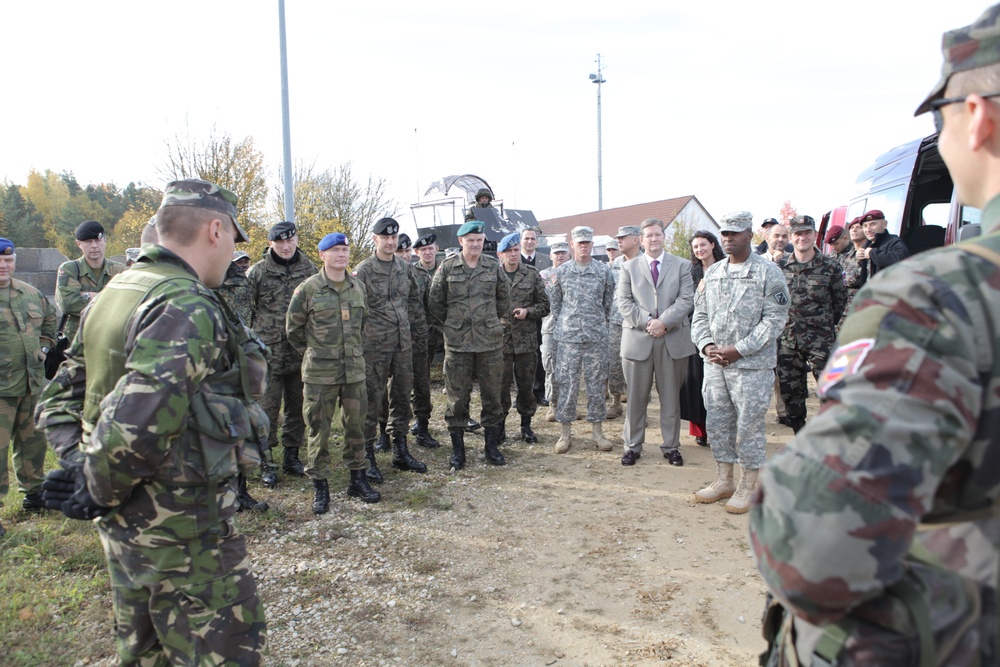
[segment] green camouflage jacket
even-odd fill
[[[110,282],[105,293],[83,316],[80,335],[69,348],[66,361],[44,391],[36,413],[37,421],[65,466],[82,466],[88,490],[98,504],[116,508],[99,522],[108,536],[143,548],[184,543],[230,519],[237,509],[235,485],[230,482],[238,470],[247,472],[260,465],[260,452],[248,444],[267,439],[267,417],[247,393],[262,394],[267,373],[261,344],[229,324],[221,303],[181,258],[161,246],[146,245],[134,267]],[[165,274],[172,276],[150,288],[148,281]],[[240,361],[247,363],[245,387],[240,370]]]
[[[406,261],[394,256],[390,262],[382,262],[374,254],[361,262],[353,273],[365,290],[368,313],[364,334],[364,350],[380,352],[406,351],[411,349],[411,319],[414,323],[418,334],[427,335],[425,311],[414,272]]]
[[[550,306],[545,286],[537,270],[532,266],[521,264],[512,277],[505,270],[503,274],[509,285],[510,307],[504,327],[504,341],[503,350],[505,354],[535,353],[538,347],[537,322],[549,314]],[[529,311],[527,317],[522,320],[515,319],[512,314],[513,310],[524,307]]]
[[[787,284],[790,299],[788,311],[788,319],[779,341],[783,349],[814,349],[830,350],[836,336],[836,325],[840,320],[847,302],[847,291],[843,279],[843,270],[839,262],[832,257],[816,252],[808,262],[798,262],[793,252],[788,254],[779,262]]]
[[[366,306],[364,288],[360,281],[348,274],[340,292],[323,271],[304,281],[293,293],[286,319],[287,340],[303,356],[302,379],[306,383],[330,385],[360,382],[365,381],[365,363],[363,353],[363,339],[368,310]]]
[[[57,273],[56,306],[60,313],[66,316],[66,322],[63,328],[64,336],[71,341],[79,327],[80,316],[83,310],[91,301],[82,297],[83,292],[100,292],[112,277],[128,269],[124,264],[106,258],[102,270],[94,271],[83,257],[65,262],[59,268]]]
[[[425,318],[427,326],[427,333],[428,337],[439,334],[440,330],[430,313],[428,304],[433,277],[439,265],[437,261],[432,269],[427,269],[418,261],[413,264],[417,281],[423,291],[423,301],[425,305]]]
[[[412,345],[414,349],[422,350],[426,353],[430,328],[429,317],[427,310],[427,301],[433,274],[419,268],[416,263],[408,264],[418,290],[418,300],[421,305],[419,313],[413,312],[409,314]]]
[[[434,275],[428,305],[432,317],[440,324],[446,348],[456,352],[484,352],[501,350],[503,345],[503,326],[501,321],[510,315],[510,304],[508,284],[496,259],[485,255],[481,256],[476,268],[469,268],[460,253],[444,260]]]
[[[9,303],[4,300],[3,293],[8,291],[0,287],[0,397],[24,397],[28,391],[37,396],[45,383],[43,346],[51,348],[54,344],[56,324],[55,310],[49,301],[35,287],[16,279],[11,279],[9,289]]]
[[[289,264],[284,265],[276,261],[272,252],[268,250],[264,258],[253,265],[247,272],[252,302],[252,312],[250,326],[269,348],[269,362],[272,373],[282,374],[298,372],[301,366],[301,354],[289,345],[286,336],[286,314],[291,297],[295,289],[310,276],[316,274],[317,269],[300,249]]]
[[[228,268],[222,284],[214,289],[219,296],[224,300],[231,310],[241,318],[243,323],[248,326],[251,320],[253,301],[249,281],[245,273],[235,262],[231,262]]]
[[[1000,624],[994,603],[1000,558],[1000,342],[1000,256],[991,261],[960,248],[977,244],[1000,254],[1000,197],[992,200],[981,213],[985,235],[971,243],[927,251],[878,273],[858,293],[840,332],[839,343],[817,385],[823,406],[791,443],[763,468],[750,513],[751,543],[762,574],[772,592],[801,617],[813,623],[833,622],[848,611],[877,623],[908,617],[908,612],[884,592],[902,579],[919,586],[930,607],[938,648],[952,646],[946,660],[936,664],[971,665],[999,664],[996,645]],[[915,541],[962,578],[956,581],[939,572],[903,561]],[[870,664],[891,664],[887,656],[877,657]]]

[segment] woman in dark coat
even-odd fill
[[[688,357],[688,366],[686,378],[680,393],[680,404],[681,418],[690,422],[689,434],[695,437],[697,444],[706,447],[708,443],[705,428],[706,411],[702,395],[702,386],[704,375],[704,362],[699,353]],[[697,230],[691,240],[691,275],[697,292],[705,273],[710,266],[725,256],[717,239],[711,231]]]

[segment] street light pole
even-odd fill
[[[591,81],[597,85],[597,165],[598,187],[598,210],[603,210],[603,187],[602,164],[602,133],[601,110],[601,85],[606,82],[602,75],[601,55],[597,53],[597,73],[591,73],[589,77]]]
[[[278,0],[279,16],[281,86],[283,150],[284,209],[285,221],[294,222],[294,188],[291,158],[290,135],[289,104],[286,43],[284,0]]]

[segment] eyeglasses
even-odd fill
[[[940,109],[945,106],[953,104],[962,103],[966,101],[968,97],[976,93],[972,93],[962,97],[944,98],[931,102],[929,106],[931,111],[934,125],[936,132],[940,133],[943,128],[943,118]],[[1000,96],[1000,92],[979,95],[980,97],[987,98]]]

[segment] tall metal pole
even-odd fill
[[[597,53],[597,74],[590,73],[590,80],[597,85],[597,165],[599,210],[603,210],[603,187],[602,164],[602,132],[601,109],[601,85],[606,82],[602,75],[601,55]]]
[[[294,222],[294,188],[291,156],[288,83],[284,0],[278,0],[279,16],[280,52],[283,146],[284,213],[287,221]]]

